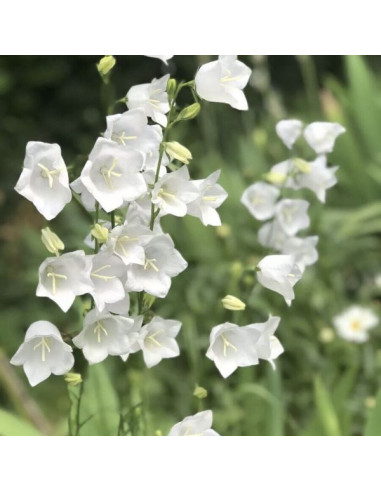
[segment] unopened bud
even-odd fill
[[[162,430],[159,429],[155,431],[155,435],[158,436],[163,436]]]
[[[226,295],[221,301],[225,309],[236,311],[237,310],[244,310],[246,306],[240,299],[236,297],[231,295]]]
[[[376,404],[376,400],[373,396],[369,396],[365,398],[364,404],[366,408],[371,409],[375,408]]]
[[[59,250],[63,250],[65,246],[64,245],[60,238],[47,227],[47,228],[41,230],[41,238],[42,242],[50,253],[52,253],[58,256],[59,254]]]
[[[99,73],[102,77],[106,75],[111,71],[114,66],[116,62],[116,59],[111,55],[107,55],[109,56],[105,56],[98,62],[97,67]]]
[[[217,236],[224,239],[225,238],[229,237],[231,234],[231,227],[227,224],[222,224],[221,226],[217,226],[215,229]]]
[[[264,174],[264,178],[269,182],[273,184],[282,184],[286,181],[287,177],[287,175],[283,173],[271,172]]]
[[[102,244],[106,242],[107,242],[108,238],[109,232],[107,228],[99,224],[95,224],[91,231],[92,236],[100,243]]]
[[[294,158],[293,161],[295,167],[301,172],[305,174],[307,174],[311,172],[311,166],[306,160],[299,158]]]
[[[198,115],[201,109],[201,105],[198,103],[194,103],[187,107],[182,110],[179,114],[176,119],[176,121],[193,119],[194,118]]]
[[[332,342],[335,336],[335,335],[334,331],[330,328],[328,327],[324,327],[326,328],[322,328],[319,334],[319,338],[322,343],[328,343]]]
[[[175,159],[187,165],[188,165],[190,160],[192,159],[192,155],[190,151],[184,146],[177,142],[173,141],[174,142],[166,142],[163,144],[165,149],[165,151],[171,159]]]
[[[200,386],[196,386],[194,390],[193,395],[197,398],[201,399],[205,399],[207,397],[208,393],[206,389]]]
[[[65,374],[64,379],[70,386],[76,386],[83,382],[81,374],[72,372],[68,372],[70,373]]]
[[[167,83],[167,91],[168,99],[171,100],[174,98],[176,92],[177,84],[175,79],[170,78]]]

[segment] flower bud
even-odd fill
[[[68,372],[70,373],[65,374],[64,379],[70,386],[76,386],[83,382],[81,374],[72,372]]]
[[[207,397],[208,393],[206,389],[200,386],[196,386],[193,393],[194,396],[199,399],[204,399]]]
[[[189,106],[184,108],[179,114],[176,119],[176,121],[187,120],[195,118],[199,113],[201,109],[201,105],[198,103],[194,103]]]
[[[176,159],[185,164],[188,165],[190,160],[192,159],[192,155],[190,151],[185,147],[179,143],[174,141],[175,142],[166,142],[163,144],[165,149],[165,151],[171,159]]]
[[[221,301],[225,309],[236,311],[237,310],[244,310],[246,306],[240,299],[236,297],[231,295],[226,295]]]
[[[294,158],[293,161],[295,167],[301,172],[305,174],[307,174],[311,172],[311,166],[308,162],[303,159],[299,158]]]
[[[286,174],[282,173],[273,172],[269,172],[264,175],[264,179],[273,184],[277,184],[280,185],[284,183],[287,177]]]
[[[99,224],[95,224],[91,231],[92,236],[100,243],[102,244],[106,242],[107,242],[108,238],[109,232],[107,228]]]
[[[52,253],[58,256],[59,254],[59,250],[63,250],[65,246],[64,245],[60,238],[47,227],[47,228],[41,230],[41,238],[42,242],[50,253]]]
[[[168,98],[170,101],[174,98],[177,86],[176,80],[171,78],[170,78],[167,83],[167,87],[166,89],[168,97]]]
[[[99,73],[102,77],[106,75],[111,71],[114,66],[116,62],[116,60],[113,56],[109,55],[110,56],[105,56],[101,59],[97,65],[97,68]]]
[[[322,328],[319,334],[319,340],[323,343],[328,343],[332,342],[335,337],[334,331],[330,328],[329,327],[325,327],[323,328]]]
[[[373,396],[369,396],[365,398],[364,403],[364,404],[367,409],[371,409],[375,408],[376,404],[376,398],[373,397]]]
[[[223,224],[220,226],[218,226],[215,228],[217,236],[224,239],[230,236],[231,234],[231,227],[227,224]]]

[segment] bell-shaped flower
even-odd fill
[[[226,322],[213,328],[210,335],[210,344],[206,356],[215,363],[216,367],[225,379],[229,376],[239,367],[244,367],[258,364],[258,356],[256,348],[256,344],[260,336],[259,332],[241,327],[232,323]]]
[[[94,288],[93,283],[90,276],[92,267],[92,261],[91,257],[85,255],[84,251],[80,250],[64,254],[58,257],[50,257],[43,261],[39,268],[39,282],[36,293],[37,297],[48,297],[58,304],[65,313],[73,303],[76,296],[91,292]]]
[[[323,154],[332,152],[334,147],[335,141],[337,137],[346,132],[345,128],[341,125],[337,123],[323,122],[315,122],[308,125],[304,130],[303,135],[309,146],[318,154]]]
[[[198,217],[205,226],[211,225],[212,226],[221,226],[221,221],[219,215],[216,209],[224,202],[228,195],[224,188],[216,183],[220,175],[220,171],[218,170],[213,173],[205,179],[197,180],[193,180],[192,183],[198,192],[198,196],[197,199],[187,204],[187,214],[196,217]]]
[[[90,256],[92,259],[92,268],[90,276],[94,287],[90,293],[94,300],[96,306],[99,311],[103,311],[107,304],[113,304],[125,298],[125,292],[123,284],[120,278],[125,274],[125,267],[121,259],[116,256],[111,255],[106,251]]]
[[[144,265],[145,261],[145,253],[143,245],[150,240],[153,234],[147,227],[135,222],[129,221],[125,225],[117,226],[110,232],[108,240],[105,247],[105,250],[118,256],[122,260],[125,265],[135,264]]]
[[[70,190],[67,169],[61,154],[61,149],[59,145],[33,141],[27,143],[26,150],[26,155],[24,160],[23,169],[15,188],[17,192],[32,202],[40,213],[48,220],[54,219],[71,200],[72,195]]]
[[[147,192],[147,186],[141,172],[144,162],[144,154],[133,149],[119,145],[114,142],[99,137],[81,173],[81,181],[89,193],[98,201],[100,205],[106,212],[110,212],[120,207],[126,202],[133,201],[143,194]]]
[[[128,352],[130,348],[137,340],[137,332],[133,330],[134,326],[134,320],[123,316],[113,315],[107,312],[99,313],[96,309],[90,310],[84,319],[84,325],[83,329],[77,336],[73,338],[73,343],[79,348],[83,350],[83,354],[90,364],[98,363],[106,359],[108,355],[116,356],[120,356]]]
[[[82,177],[79,177],[71,183],[70,182],[70,186],[74,192],[80,195],[82,203],[85,209],[90,212],[94,212],[96,207],[96,201],[94,197],[87,189],[83,184],[81,178]]]
[[[313,161],[308,163],[308,166],[305,171],[297,174],[294,179],[293,187],[296,189],[307,188],[314,192],[319,200],[323,203],[325,203],[326,195],[326,190],[336,185],[337,181],[335,174],[338,168],[339,167],[327,167],[327,160],[325,155],[320,155]]]
[[[256,344],[256,348],[259,359],[268,360],[275,370],[275,365],[273,361],[284,352],[283,346],[281,344],[278,339],[274,334],[280,322],[280,318],[278,317],[269,316],[268,320],[263,323],[256,323],[248,325],[244,328],[255,330],[261,334]]]
[[[288,236],[285,233],[283,229],[279,224],[277,220],[273,220],[264,224],[258,231],[258,241],[263,247],[277,250],[281,250],[284,243]]]
[[[126,286],[129,291],[137,292],[144,291],[154,296],[162,298],[166,296],[171,286],[171,278],[176,276],[186,269],[187,263],[178,251],[174,247],[174,243],[168,234],[159,234],[152,237],[144,246],[145,256],[144,265],[132,264],[128,266],[127,279]]]
[[[295,172],[295,168],[293,159],[288,159],[286,160],[274,165],[270,170],[270,172],[265,175],[266,180],[275,186],[283,188],[293,187],[293,176]]]
[[[257,275],[258,280],[262,286],[278,293],[283,296],[287,304],[290,306],[292,301],[295,297],[293,287],[301,277],[302,273],[293,256],[291,255],[269,255],[262,259],[257,266],[258,270]]]
[[[219,434],[212,429],[213,414],[211,410],[206,410],[185,418],[180,422],[176,424],[171,428],[169,432],[169,436],[219,436]]]
[[[246,189],[242,195],[241,202],[257,220],[266,220],[274,216],[275,210],[275,205],[280,193],[279,189],[269,184],[262,182],[257,182]]]
[[[172,358],[178,356],[180,352],[178,345],[175,339],[181,328],[181,322],[169,319],[164,319],[156,315],[150,322],[142,327],[138,341],[139,344],[143,352],[144,361],[147,367],[150,368],[158,364],[163,358]]]
[[[141,340],[142,323],[143,324],[144,317],[143,315],[139,315],[131,318],[132,319],[134,323],[132,328],[131,331],[133,334],[133,338],[135,341],[130,345],[129,349],[126,353],[121,355],[122,361],[126,362],[129,357],[130,354],[135,353],[141,350],[141,343],[138,342]]]
[[[296,141],[300,136],[302,132],[302,128],[303,124],[300,120],[292,119],[287,120],[283,120],[279,121],[276,125],[276,132],[278,136],[287,147],[287,148],[291,149]]]
[[[237,59],[237,55],[220,55],[218,60],[202,65],[196,75],[195,80],[196,90],[199,96],[207,101],[225,103],[239,110],[248,110],[248,104],[243,91],[249,80],[251,73],[251,69]]]
[[[173,172],[167,174],[158,180],[154,187],[151,200],[161,211],[162,215],[171,214],[180,217],[185,216],[187,212],[187,204],[197,199],[199,195],[199,193],[196,187],[190,180],[188,169],[184,166]]]
[[[307,213],[309,206],[309,201],[298,199],[283,199],[277,203],[275,208],[276,218],[279,224],[288,236],[293,236],[299,231],[306,228],[310,225],[310,219]]]
[[[68,372],[74,366],[74,358],[72,354],[72,348],[64,342],[60,333],[56,326],[47,321],[38,321],[31,324],[26,333],[24,342],[10,361],[14,365],[23,365],[25,373],[32,387],[48,378],[52,373],[56,375],[62,375]]]
[[[339,336],[349,341],[360,343],[366,342],[369,338],[369,331],[377,326],[380,322],[379,317],[375,314],[373,310],[359,306],[353,305],[342,312],[333,318],[333,324]]]
[[[157,123],[165,127],[167,126],[167,119],[166,115],[170,109],[168,101],[168,96],[166,91],[169,75],[165,75],[159,79],[153,79],[151,83],[142,84],[131,87],[127,94],[127,107],[130,109],[141,108],[147,116]]]
[[[281,253],[284,254],[289,254],[294,256],[295,260],[302,272],[304,271],[305,267],[314,264],[318,259],[318,253],[316,249],[317,244],[319,239],[318,236],[310,236],[302,238],[296,237],[290,237],[285,240],[282,246]]]

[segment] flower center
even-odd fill
[[[125,257],[128,257],[128,252],[124,246],[123,242],[135,242],[139,240],[139,238],[135,237],[130,237],[126,235],[118,238],[115,245],[114,251],[116,251],[118,247],[121,249],[122,253]]]
[[[61,168],[57,169],[51,170],[47,167],[44,165],[40,163],[36,164],[41,170],[41,174],[44,178],[48,179],[50,189],[51,188],[53,188],[54,180],[54,176],[56,176],[60,173],[62,169]]]
[[[351,329],[354,331],[359,331],[361,327],[361,322],[358,320],[353,320],[350,324]]]
[[[159,272],[159,268],[154,264],[158,261],[154,258],[152,259],[146,258],[144,266],[144,270],[152,269],[157,272]]]
[[[35,350],[40,347],[41,347],[41,358],[42,362],[45,362],[46,360],[46,351],[50,352],[51,350],[50,348],[47,340],[46,337],[41,337],[41,338],[40,342],[36,344],[33,348],[33,350]]]
[[[223,335],[221,335],[221,337],[223,341],[223,355],[226,356],[227,354],[227,349],[230,348],[235,352],[238,352],[238,349]]]
[[[121,177],[122,175],[123,174],[114,171],[118,161],[119,160],[115,158],[110,168],[104,167],[101,168],[101,173],[107,185],[110,189],[113,189],[113,182],[112,177]]]
[[[147,341],[152,345],[152,344],[157,346],[160,347],[163,345],[161,343],[157,341],[155,337],[161,332],[162,332],[162,329],[159,329],[154,333],[147,337],[146,340]]]
[[[166,191],[162,188],[160,188],[158,192],[158,197],[160,197],[164,199],[167,198],[175,198],[175,195]]]
[[[231,70],[227,69],[226,70],[226,75],[220,79],[221,83],[225,83],[235,81],[240,79],[241,77],[240,75],[236,76],[232,76],[232,74]]]
[[[57,279],[67,280],[68,278],[66,275],[62,274],[55,273],[51,266],[48,269],[47,277],[52,279],[52,291],[53,295],[55,295],[58,284],[58,280]]]
[[[108,333],[104,326],[99,322],[98,321],[94,329],[94,334],[96,334],[98,343],[101,343],[101,337],[102,333],[106,336],[108,336]]]

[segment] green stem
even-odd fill
[[[78,436],[79,436],[80,429],[81,425],[80,420],[80,412],[82,399],[84,388],[84,378],[82,382],[80,385],[79,394],[77,403],[75,421],[76,431],[75,435]]]
[[[115,213],[113,210],[110,214],[111,224],[111,228],[114,229],[115,225]]]

